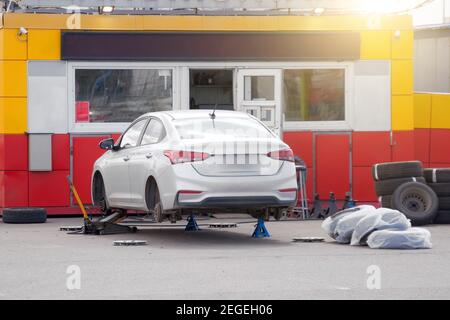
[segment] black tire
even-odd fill
[[[432,183],[450,183],[450,168],[439,168],[433,169],[429,168],[431,169],[424,169],[424,176],[427,182]]]
[[[439,210],[443,211],[450,210],[450,197],[439,197]]]
[[[108,204],[106,197],[106,193],[105,189],[104,182],[102,175],[98,173],[94,176],[94,180],[92,186],[92,197],[94,201],[94,205],[99,207],[101,212],[103,212],[104,215],[108,215],[112,213],[112,211]]]
[[[45,209],[41,208],[5,208],[3,211],[3,223],[18,224],[41,223],[45,223],[47,219],[47,213]]]
[[[159,223],[163,221],[164,217],[164,213],[162,204],[160,198],[159,190],[156,186],[155,201],[155,205],[153,211],[154,220]]]
[[[160,195],[158,187],[156,182],[153,178],[148,182],[146,190],[146,202],[148,210],[153,214],[154,221],[159,223],[163,221],[164,217],[164,212],[160,197]]]
[[[392,197],[392,208],[402,212],[406,217],[410,219],[413,225],[422,225],[432,223],[437,215],[438,209],[438,197],[431,188],[424,184],[415,182],[410,182],[401,185],[397,188]]]
[[[379,181],[375,181],[375,189],[377,196],[387,196],[392,195],[399,186],[405,183],[412,182],[417,182],[425,184],[426,183],[424,178],[422,177],[411,177],[407,178],[390,179]]]
[[[413,177],[423,177],[423,169],[421,161],[408,161],[406,162],[397,162],[383,163],[375,164],[372,168],[372,175],[375,181],[380,181],[390,179],[395,179]]]
[[[434,221],[435,224],[450,224],[450,210],[446,211],[438,211],[438,213]]]
[[[440,197],[450,197],[450,183],[428,183],[428,186],[432,188],[439,198]]]
[[[382,207],[385,208],[390,208],[392,207],[391,202],[392,196],[390,195],[385,195],[387,196],[382,196],[380,197],[380,201],[379,201]]]

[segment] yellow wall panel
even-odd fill
[[[414,130],[414,122],[413,95],[406,95],[404,96],[392,96],[392,103],[391,101],[392,108],[391,112],[392,118],[392,130],[403,131],[410,130]]]
[[[110,30],[142,30],[142,21],[143,21],[141,16],[132,16],[124,15],[120,16],[108,15],[98,15],[93,18],[95,16],[89,15],[81,15],[80,24],[80,29]]]
[[[61,43],[61,39],[60,30],[44,30],[30,29],[28,36],[28,58],[31,60],[60,60]]]
[[[251,31],[257,31],[259,27],[258,21],[258,17],[253,17],[231,16],[223,16],[219,17],[215,17],[215,19],[209,19],[209,17],[202,17],[202,29],[205,31],[209,30],[226,31],[238,31],[242,30]]]
[[[392,83],[391,87],[393,95],[411,95],[413,92],[413,64],[412,60],[393,60],[391,66],[391,71]]]
[[[18,29],[0,29],[0,60],[27,60],[27,45],[26,36],[18,36]]]
[[[414,94],[414,128],[430,128],[431,122],[431,94]]]
[[[238,27],[245,31],[248,25],[251,31],[256,23],[265,30],[269,27],[274,31],[279,30],[287,31],[292,30],[319,31],[330,30],[339,31],[376,30],[408,30],[412,29],[412,22],[411,17],[406,15],[400,16],[396,15],[379,17],[369,16],[343,16],[289,16],[277,17],[277,24],[273,23],[273,16],[223,17],[227,18],[237,18],[238,24],[231,26],[232,30]],[[98,15],[81,15],[80,28],[88,30],[159,30],[163,29],[174,30],[171,25],[174,21],[179,25],[187,25],[187,30],[193,30],[197,28],[204,30],[192,16],[182,16],[166,18],[159,16],[150,16],[144,17],[136,15],[132,16]],[[37,14],[9,13],[4,15],[4,25],[8,28],[17,28],[21,27],[41,29],[70,29],[77,26],[69,21],[74,20],[73,15],[63,14]],[[201,16],[204,26],[212,25],[217,27],[217,16]]]
[[[431,104],[431,128],[444,128],[446,129],[450,128],[450,94],[433,94],[431,98],[432,99]]]
[[[413,59],[413,51],[414,35],[412,30],[399,30],[399,34],[397,37],[394,30],[392,33],[392,59]]]
[[[0,133],[13,134],[22,134],[27,131],[27,102],[26,98],[0,98]]]
[[[176,30],[183,31],[202,30],[202,16],[189,16],[185,17],[177,16],[142,16],[142,30],[155,30],[160,31],[169,30],[173,31]]]
[[[0,61],[0,97],[23,97],[27,95],[27,66],[26,61],[8,61]]]
[[[361,31],[361,60],[369,60],[373,59],[380,60],[390,60],[391,54],[391,32],[387,31]]]

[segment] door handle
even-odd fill
[[[125,161],[129,161],[130,160],[129,156],[126,156],[122,159]]]
[[[147,155],[146,153],[146,158],[149,159],[153,157],[153,154],[152,153],[148,153]]]

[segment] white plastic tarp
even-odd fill
[[[363,205],[341,211],[340,211],[325,219],[322,224],[322,227],[329,236],[338,241],[345,243],[349,243],[354,227],[359,220],[365,216],[370,212],[375,211],[375,207],[368,205]],[[336,230],[338,227],[338,233]]]
[[[404,214],[396,210],[385,208],[380,208],[368,213],[366,217],[362,218],[357,224],[353,233],[351,241],[351,245],[366,245],[367,237],[373,232],[379,230],[391,229],[400,230],[405,230],[411,228],[411,224]]]
[[[432,248],[431,235],[429,231],[425,229],[421,228],[411,228],[409,229],[400,231],[391,229],[375,231],[371,233],[367,240],[367,243],[370,248],[381,249],[428,249]]]

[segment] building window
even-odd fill
[[[345,121],[345,69],[292,69],[284,71],[284,77],[285,119],[288,121]]]
[[[213,108],[225,110],[234,110],[233,95],[233,70],[221,69],[190,69],[190,109],[213,109]]]
[[[172,70],[136,69],[75,69],[75,121],[78,123],[88,122],[89,123],[122,123],[131,122],[139,116],[148,112],[167,110],[173,110]]]

